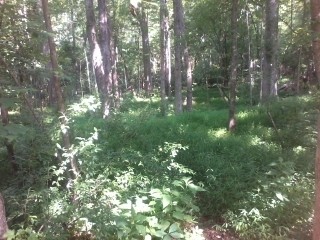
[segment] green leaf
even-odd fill
[[[179,220],[183,220],[182,221],[185,219],[185,215],[181,212],[176,211],[173,213],[173,217]]]
[[[172,200],[171,196],[166,194],[164,194],[162,198],[163,209],[164,209],[171,204]]]
[[[141,225],[137,225],[135,226],[139,234],[144,236],[145,234],[146,236],[146,226]]]
[[[184,234],[176,232],[172,233],[169,233],[171,234],[169,235],[175,239],[180,239],[184,238]]]
[[[181,230],[178,223],[174,223],[170,226],[169,231],[170,235],[171,233],[181,231]]]
[[[162,231],[164,231],[170,226],[170,222],[168,221],[165,221],[161,222],[161,224],[159,226]]]
[[[151,196],[157,199],[161,199],[163,194],[161,190],[157,189],[151,189],[149,193],[150,193]]]

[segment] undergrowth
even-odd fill
[[[13,180],[1,185],[7,201],[10,228],[19,231],[11,232],[12,239],[24,239],[23,236],[35,236],[40,239],[75,239],[80,236],[92,239],[203,239],[202,230],[196,227],[198,219],[209,219],[217,229],[234,232],[241,239],[273,239],[310,238],[308,230],[312,219],[313,183],[313,162],[315,150],[315,123],[317,115],[317,98],[313,96],[289,97],[265,106],[252,106],[238,105],[236,133],[231,134],[225,130],[229,112],[227,106],[215,89],[199,89],[195,91],[194,111],[174,116],[170,102],[167,117],[160,116],[160,102],[156,95],[151,99],[127,95],[120,108],[107,120],[101,119],[97,113],[100,104],[92,97],[85,98],[79,103],[71,105],[69,111],[69,126],[73,136],[73,152],[77,157],[81,167],[81,177],[75,182],[68,182],[65,176],[65,158],[58,162],[55,147],[59,137],[58,127],[53,120],[47,123],[48,136],[43,136],[41,130],[19,140],[18,155],[23,159],[31,158],[29,162],[19,161],[28,170],[21,174],[22,182]],[[6,165],[0,171],[5,173]]]

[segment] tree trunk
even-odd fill
[[[134,17],[136,17],[139,23],[141,31],[142,41],[142,45],[144,73],[144,88],[146,92],[147,96],[148,95],[153,91],[153,87],[151,69],[151,53],[149,39],[149,31],[147,17],[143,3],[138,4],[140,5],[132,5],[131,3],[131,8],[133,9],[132,13]]]
[[[10,163],[14,174],[18,172],[19,168],[19,166],[17,162],[16,161],[13,142],[12,142],[7,139],[5,139],[5,145],[7,149],[8,160]],[[9,116],[8,109],[3,106],[0,105],[1,111],[1,117],[3,126],[5,126],[9,124]]]
[[[265,9],[266,17],[265,24],[264,47],[263,72],[263,75],[261,87],[261,102],[264,103],[277,95],[278,69],[278,29],[279,7],[279,0],[266,0],[266,11]]]
[[[315,168],[315,200],[314,211],[313,230],[313,240],[319,240],[320,238],[320,117],[319,115],[317,129],[318,130],[317,147],[316,153]]]
[[[72,172],[72,178],[76,178],[79,173],[78,165],[76,159],[74,155],[70,153],[71,147],[69,131],[67,127],[67,121],[65,117],[65,106],[61,86],[60,79],[58,75],[59,69],[57,58],[56,48],[52,34],[52,28],[50,16],[48,8],[48,0],[42,0],[42,8],[47,32],[51,34],[48,35],[48,40],[50,51],[50,57],[52,66],[54,87],[57,98],[58,106],[58,112],[61,113],[62,117],[60,117],[60,123],[62,128],[63,128],[61,132],[63,141],[63,146],[70,156],[70,169]]]
[[[231,23],[232,39],[231,61],[230,68],[231,73],[230,74],[230,83],[229,81],[230,86],[229,107],[229,117],[228,130],[232,132],[235,129],[236,125],[236,94],[237,72],[237,62],[238,55],[237,44],[238,26],[237,28],[238,10],[238,4],[239,6],[238,0],[233,0],[232,3]]]
[[[87,36],[90,50],[90,54],[95,75],[97,85],[100,98],[102,105],[102,110],[104,119],[109,116],[110,106],[107,100],[107,91],[106,93],[107,88],[106,84],[108,81],[108,77],[106,73],[105,75],[105,70],[102,53],[100,46],[98,42],[96,30],[96,23],[95,19],[94,10],[93,0],[86,0],[86,9],[87,31]]]
[[[0,194],[0,240],[4,240],[7,239],[3,237],[4,235],[8,230],[8,228],[6,218],[5,204],[4,199],[1,193]]]
[[[169,57],[167,53],[168,46],[169,40],[168,42],[169,32],[169,17],[167,5],[167,0],[161,0],[160,5],[160,82],[161,104],[161,113],[164,117],[166,114],[167,109],[166,92],[166,84],[170,81],[168,80],[169,76],[168,74],[169,72],[168,61],[169,63],[168,57]]]
[[[180,0],[173,0],[174,16],[174,38],[175,60],[175,114],[179,114],[183,112],[182,97],[182,63],[181,65],[182,59],[182,46],[183,40],[182,42],[183,24],[183,8],[182,1]]]
[[[112,66],[111,43],[110,45],[111,39],[111,30],[110,25],[111,27],[110,20],[108,14],[107,8],[107,4],[106,0],[98,0],[99,18],[100,41],[100,46],[102,57],[103,62],[104,74],[102,88],[102,93],[104,102],[103,103],[103,107],[104,118],[108,117],[110,112],[110,108],[113,104],[110,94],[112,91],[112,72],[111,68]]]
[[[312,41],[313,57],[318,86],[319,84],[320,86],[320,4],[319,0],[312,0],[310,1],[311,13],[311,21]]]

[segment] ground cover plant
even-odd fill
[[[159,102],[156,95],[152,100],[139,96],[131,96],[124,100],[122,107],[107,121],[101,119],[96,112],[97,102],[93,97],[85,98],[80,102],[69,106],[69,126],[75,139],[72,154],[76,155],[81,167],[81,176],[74,182],[67,182],[66,167],[68,155],[60,146],[60,165],[53,164],[54,149],[44,150],[36,146],[30,148],[30,137],[39,145],[56,142],[58,131],[53,122],[48,121],[52,134],[37,141],[38,132],[20,139],[20,156],[26,158],[31,155],[37,155],[39,159],[28,166],[29,170],[19,174],[19,179],[0,183],[4,194],[8,199],[9,224],[12,231],[7,239],[74,239],[78,238],[89,239],[198,239],[205,238],[201,226],[209,226],[217,230],[230,232],[239,239],[310,239],[310,228],[314,190],[313,164],[315,144],[316,95],[284,98],[266,107],[254,106],[239,106],[237,131],[231,134],[226,130],[227,114],[226,104],[221,100],[218,92],[212,88],[208,94],[207,90],[197,89],[194,112],[186,112],[178,116],[170,115],[165,118],[159,115]],[[3,177],[9,167],[1,167]],[[68,190],[63,190],[66,185]]]

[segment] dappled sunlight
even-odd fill
[[[226,128],[222,128],[218,129],[210,129],[208,132],[208,137],[211,138],[215,139],[216,138],[223,138],[227,137],[230,133],[228,132]]]

